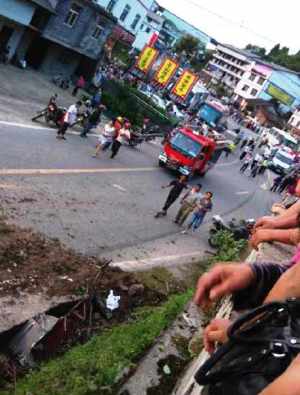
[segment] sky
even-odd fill
[[[294,53],[300,50],[300,23],[299,19],[300,11],[300,4],[299,0],[252,0],[248,1],[242,0],[159,0],[159,4],[184,19],[220,42],[234,45],[243,48],[249,43],[255,44],[270,49],[276,44],[279,43],[290,48],[290,53]]]

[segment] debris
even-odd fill
[[[171,369],[170,368],[167,364],[163,366],[163,370],[164,374],[169,375],[171,375]]]
[[[31,352],[34,347],[46,334],[52,330],[56,323],[57,323],[58,319],[52,316],[44,314],[41,314],[29,320],[17,333],[13,338],[10,343],[8,347],[14,357],[17,359],[21,366],[26,367],[32,367],[35,365],[32,357]]]
[[[110,290],[109,294],[106,300],[106,307],[111,311],[113,311],[119,308],[119,302],[121,297],[119,296],[114,295],[113,290]]]

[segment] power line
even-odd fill
[[[244,24],[243,22],[239,22],[230,18],[226,17],[192,0],[184,0],[186,1],[198,8],[205,11],[210,14],[226,22],[227,23],[236,25],[241,29],[245,30],[273,44],[277,43],[272,39],[257,32],[252,29]]]

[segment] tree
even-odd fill
[[[249,44],[244,48],[247,50],[251,52],[256,55],[261,56],[263,58],[265,57],[266,53],[267,52],[265,48],[255,45]]]
[[[200,42],[197,38],[192,36],[193,35],[185,35],[176,43],[175,48],[175,52],[181,55],[185,55],[188,57],[187,58],[191,59],[196,56],[199,51],[201,47]]]

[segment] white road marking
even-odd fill
[[[164,256],[152,258],[150,257],[145,259],[133,260],[124,261],[111,263],[110,266],[119,268],[126,271],[132,271],[145,270],[145,265],[147,269],[163,265],[166,266],[171,266],[175,261],[179,261],[185,258],[198,258],[203,257],[203,253],[200,251],[196,251],[192,252],[178,255],[174,255]]]
[[[97,168],[75,169],[0,169],[0,176],[18,176],[22,175],[26,176],[26,175],[30,176],[35,175],[56,175],[79,174],[88,174],[107,173],[111,173],[134,172],[151,172],[159,170],[157,167],[146,167],[144,168],[103,168],[101,169]]]
[[[249,191],[240,191],[235,193],[237,194],[235,195],[244,195],[249,194]]]
[[[238,163],[239,160],[237,158],[235,161],[227,163],[220,163],[216,164],[215,168],[216,167],[222,167],[220,166],[224,167],[227,166],[231,166],[237,163]]]
[[[123,192],[126,192],[127,190],[121,186],[117,184],[113,184],[112,186],[117,189]]]
[[[22,128],[29,129],[44,131],[52,131],[54,132],[58,129],[54,127],[48,127],[36,125],[29,124],[19,123],[4,121],[0,121],[0,125],[2,125],[13,126]],[[71,130],[69,130],[68,129],[67,134],[78,135],[80,135],[80,132],[75,131]],[[87,135],[97,137],[99,136],[99,133],[90,133]],[[1,128],[0,130],[1,132]]]

